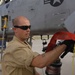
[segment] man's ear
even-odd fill
[[[12,28],[13,31],[16,32],[16,28]]]

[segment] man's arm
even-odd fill
[[[57,58],[61,55],[62,51],[63,53],[66,48],[66,45],[64,44],[62,45],[60,45],[52,50],[52,51],[42,54],[39,55],[35,57],[32,61],[31,66],[38,67],[38,68],[42,68],[48,65],[53,63],[56,59],[59,59]]]

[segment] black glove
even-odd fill
[[[63,58],[68,52],[72,52],[73,53],[75,41],[73,40],[66,40],[62,42],[61,45],[64,44],[67,46],[64,53],[63,54],[62,56],[61,54],[61,58]]]
[[[61,43],[61,44],[65,44],[67,47],[71,47],[69,46],[74,45],[75,41],[73,40],[66,40]]]

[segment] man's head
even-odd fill
[[[28,19],[26,17],[22,16],[19,16],[15,18],[12,23],[13,23],[14,28],[13,29],[14,33],[15,31],[15,36],[21,40],[22,41],[23,41],[29,37],[30,33],[30,23]]]

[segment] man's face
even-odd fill
[[[19,39],[23,41],[28,38],[29,38],[30,34],[30,24],[29,20],[25,19],[20,19],[17,25],[19,26],[15,27],[16,29],[15,34]]]

